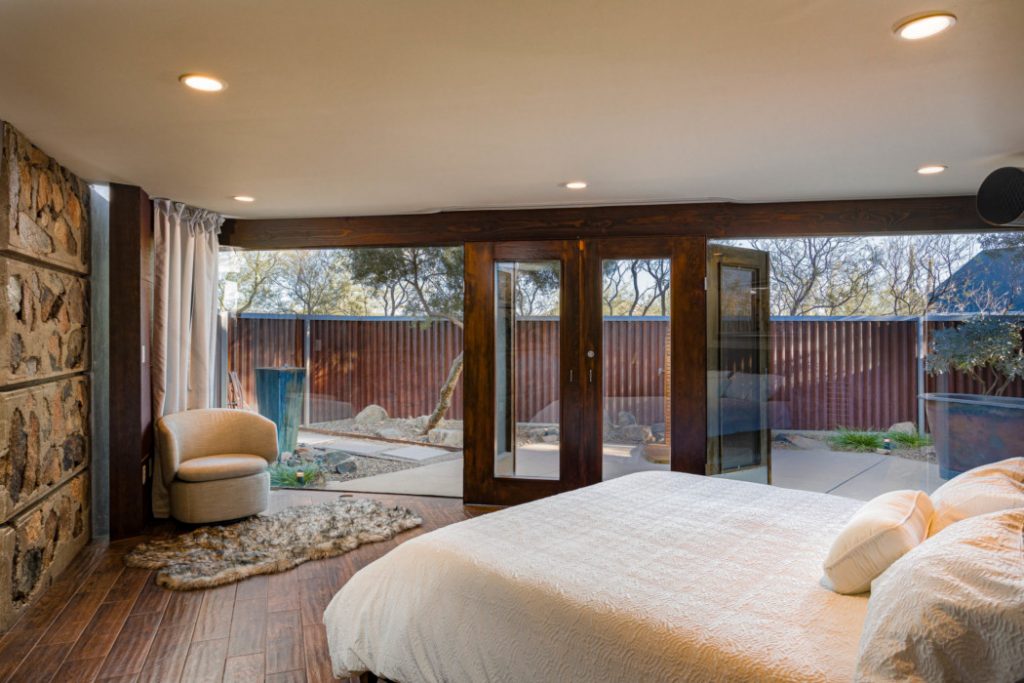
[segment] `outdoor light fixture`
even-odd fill
[[[901,20],[894,28],[895,34],[900,38],[906,40],[919,40],[936,35],[951,28],[956,22],[956,18],[953,14],[946,12],[932,12],[921,15],[916,15]]]
[[[923,175],[932,175],[942,173],[947,169],[948,166],[936,164],[921,165],[917,170],[917,173]]]
[[[179,77],[179,81],[184,85],[192,89],[204,92],[218,92],[223,90],[227,85],[221,80],[212,76],[200,74],[188,73],[190,74],[184,74]]]

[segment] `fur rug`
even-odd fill
[[[372,499],[341,499],[311,506],[293,506],[271,515],[254,517],[233,525],[206,527],[173,538],[154,540],[137,546],[125,558],[126,566],[158,570],[155,581],[158,585],[175,590],[202,589],[235,582],[253,575],[283,572],[307,561],[341,555],[363,544],[390,539],[402,531],[419,526],[423,521],[411,510],[397,506],[386,506]]]

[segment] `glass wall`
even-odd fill
[[[1024,356],[1020,355],[1024,325],[1024,238],[1006,233],[715,241],[708,246],[708,473],[866,499],[892,489],[933,490],[960,471],[1024,453]]]
[[[278,376],[304,374],[304,381],[291,385],[303,394],[290,402],[295,413],[286,419],[299,422],[298,441],[283,448],[282,462],[272,472],[276,484],[353,490],[461,496],[463,299],[463,253],[461,248],[421,248],[270,251],[225,251],[221,261],[222,363],[226,377],[224,403],[269,414],[277,412],[275,392],[268,387]]]

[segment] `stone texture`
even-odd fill
[[[89,271],[89,203],[89,193],[87,184],[49,157],[8,124],[0,122],[0,135],[3,147],[0,168],[0,250],[14,252],[81,273]]]
[[[0,528],[0,547],[3,551],[0,567],[0,631],[5,630],[31,601],[52,583],[90,539],[88,472],[82,472],[36,505],[13,519],[9,525]]]
[[[8,520],[87,465],[89,457],[89,383],[86,377],[81,376],[11,392],[0,392],[0,523]]]
[[[5,304],[0,311],[0,385],[42,379],[82,371],[88,369],[88,287],[85,279],[39,266],[31,265],[0,256],[0,282],[4,283]]]

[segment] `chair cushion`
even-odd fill
[[[246,476],[259,473],[265,471],[268,466],[267,460],[259,456],[244,454],[222,454],[192,458],[181,463],[177,471],[177,477],[185,481],[198,482],[228,479]]]

